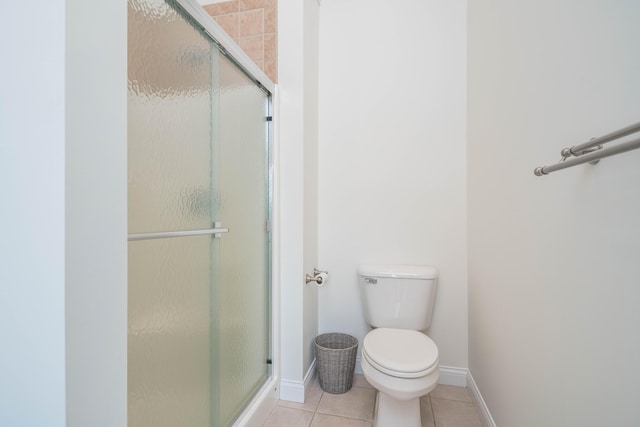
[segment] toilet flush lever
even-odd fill
[[[365,277],[364,279],[366,283],[373,284],[377,284],[377,279],[368,277]]]

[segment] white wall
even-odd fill
[[[127,2],[90,2],[79,0],[67,0],[65,4],[66,14],[66,151],[65,155],[66,185],[65,197],[66,225],[66,338],[67,378],[67,426],[126,426],[127,406],[127,143]]]
[[[356,272],[358,265],[364,263],[431,264],[439,269],[440,277],[432,326],[428,332],[440,348],[440,365],[467,368],[466,199],[466,2],[462,0],[443,2],[432,0],[397,2],[377,0],[324,0],[321,7],[320,31],[319,266],[329,271],[330,280],[319,292],[319,332],[349,332],[361,341],[368,330],[362,314]]]
[[[3,341],[0,361],[0,426],[126,426],[126,2],[55,1],[37,4],[38,14],[33,13],[34,5],[13,1],[0,20],[3,59],[6,63],[0,78],[0,156],[3,237],[0,241],[1,264],[0,273],[0,335]]]
[[[319,54],[319,3],[315,0],[305,0],[303,13],[304,31],[303,45],[304,59],[304,88],[303,95],[304,117],[304,151],[303,155],[304,171],[304,186],[303,190],[304,198],[303,267],[304,274],[313,274],[313,269],[318,266],[318,89],[319,72],[318,68]],[[315,357],[315,350],[314,339],[318,332],[318,294],[316,286],[304,284],[304,319],[303,358],[306,373]]]
[[[304,275],[311,272],[317,261],[317,220],[315,215],[317,175],[314,158],[317,144],[317,96],[317,72],[315,64],[317,60],[317,33],[318,5],[315,0],[280,0],[278,10],[278,42],[279,148],[280,239],[281,339],[281,371],[283,381],[301,386],[313,359],[312,344],[317,332],[317,290],[304,284]],[[281,398],[294,398],[282,393]]]
[[[34,5],[16,1],[0,15],[0,40],[4,66],[0,72],[0,195],[2,202],[0,217],[4,233],[0,241],[0,336],[2,340],[0,361],[0,425],[18,425],[62,427],[66,425],[65,370],[65,168],[64,86],[65,72],[65,18],[63,1],[51,1],[39,5],[38,14],[32,14]]]
[[[638,121],[640,114],[640,54],[636,44],[640,36],[640,4],[635,1],[563,1],[487,0],[469,3],[469,124],[468,128],[469,242],[469,342],[471,372],[498,426],[628,426],[640,423],[637,388],[640,381],[640,309],[640,228],[637,223],[640,216],[640,151],[602,160],[597,166],[585,165],[534,178],[533,167],[557,162],[561,147],[577,144]]]

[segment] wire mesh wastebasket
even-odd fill
[[[319,335],[315,339],[316,357],[320,387],[325,391],[329,393],[336,394],[344,393],[350,390],[352,386],[358,345],[358,340],[354,337],[350,335],[341,333],[327,333]]]

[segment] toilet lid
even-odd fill
[[[384,328],[377,328],[367,334],[363,341],[363,355],[374,368],[389,375],[402,378],[418,378],[428,374],[437,368],[438,358],[438,349],[435,343],[427,336],[417,331],[400,329]]]

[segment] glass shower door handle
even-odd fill
[[[219,239],[224,234],[229,232],[229,228],[225,228],[221,226],[221,222],[214,222],[213,228],[209,229],[193,230],[180,231],[158,232],[130,234],[128,234],[128,241],[132,241],[156,239],[178,237],[204,235],[209,234],[215,239]]]

